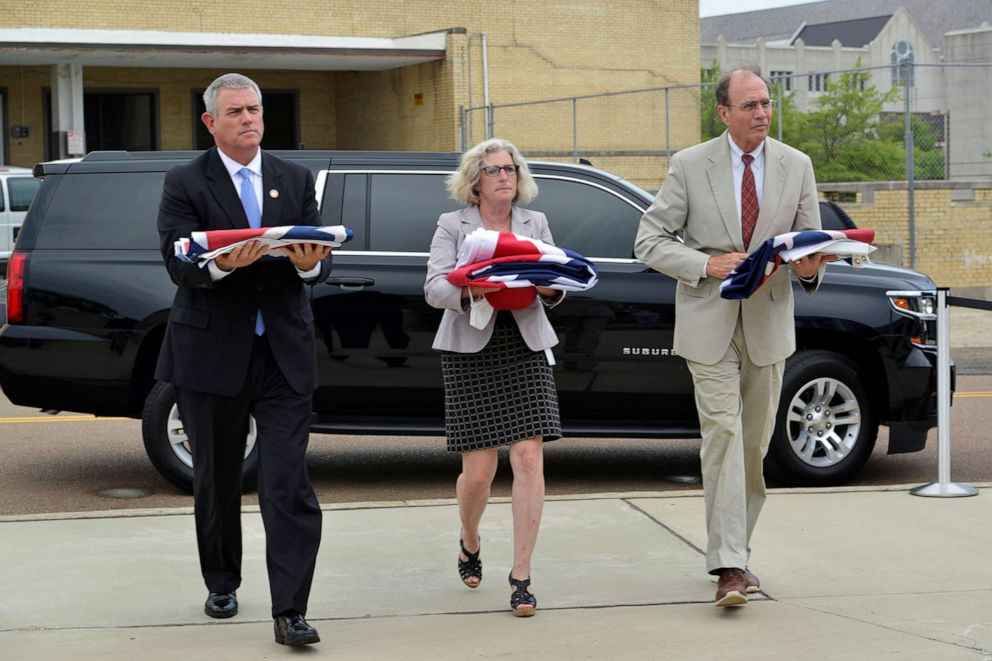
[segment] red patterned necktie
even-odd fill
[[[742,234],[744,249],[748,249],[758,217],[759,209],[753,172],[750,167],[754,157],[745,153],[742,157],[744,164],[744,171],[742,180],[741,199],[741,214]]]

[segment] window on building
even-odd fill
[[[792,71],[774,71],[770,71],[770,81],[773,85],[776,84],[781,85],[783,91],[788,92],[792,90]]]
[[[271,150],[275,149],[294,150],[300,148],[299,131],[298,92],[294,90],[275,91],[263,90],[264,128],[262,147]],[[213,138],[200,118],[205,109],[202,97],[204,89],[192,91],[194,149],[206,149],[214,145]]]
[[[900,40],[892,46],[890,57],[891,66],[892,86],[914,85],[914,54],[912,45],[908,42],[904,40]],[[907,79],[903,80],[905,70]]]
[[[159,149],[158,92],[151,90],[85,90],[83,97],[84,129],[87,152],[98,150],[116,150],[143,151]],[[54,123],[52,113],[53,105],[50,89],[45,89],[44,97],[45,132],[48,158],[60,158],[59,140],[63,140],[62,136],[52,136]]]
[[[825,74],[812,74],[808,76],[808,91],[813,92],[822,92],[827,91],[829,84],[829,74],[823,73]]]

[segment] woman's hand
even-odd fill
[[[561,291],[552,288],[544,287],[536,287],[538,294],[546,298],[556,298],[561,295]]]

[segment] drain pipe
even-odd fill
[[[493,114],[490,102],[489,77],[487,33],[482,31],[481,36],[482,52],[483,74],[483,85],[486,122],[486,139],[493,138]]]

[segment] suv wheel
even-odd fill
[[[174,388],[171,384],[157,382],[146,398],[142,416],[142,436],[147,455],[156,469],[169,482],[183,490],[191,493],[193,482],[193,463],[188,440],[176,403]],[[246,491],[253,489],[256,483],[258,454],[256,446],[257,431],[255,421],[251,417],[242,472],[242,488]]]
[[[871,455],[877,436],[878,424],[861,375],[849,359],[828,350],[799,351],[787,360],[776,422],[765,464],[768,474],[776,481],[786,485],[803,486],[820,486],[840,484],[848,480],[861,469]]]

